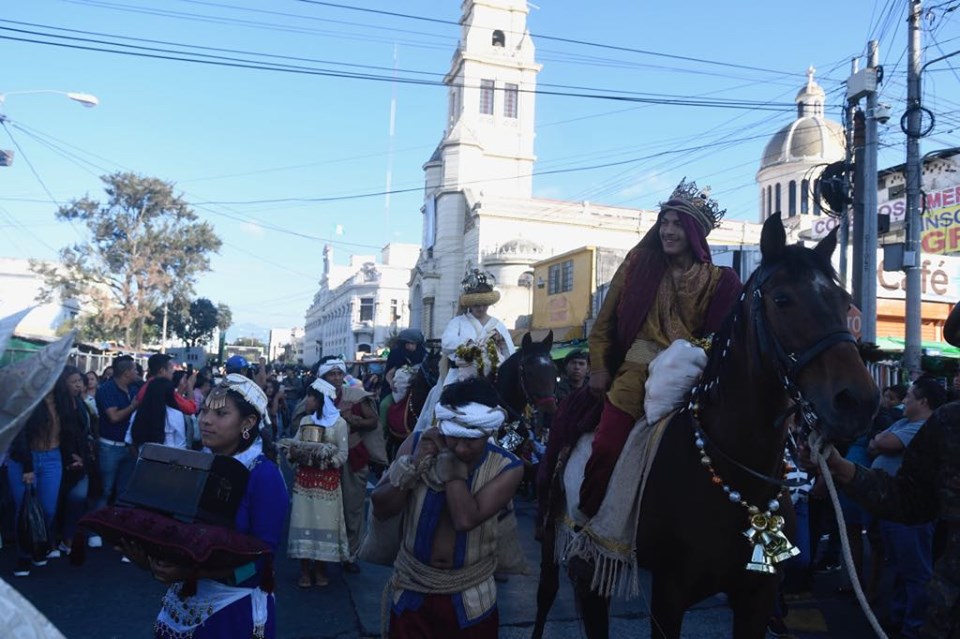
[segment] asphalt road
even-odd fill
[[[67,559],[51,560],[45,568],[35,568],[28,578],[13,578],[14,549],[5,547],[0,553],[0,573],[52,620],[69,639],[132,639],[152,637],[152,627],[164,587],[134,565],[121,563],[119,554],[109,549],[90,549],[85,566],[72,567]],[[299,569],[295,561],[281,557],[277,562],[278,580],[277,602],[279,637],[286,639],[352,639],[379,636],[381,594],[390,569],[366,564],[359,575],[343,574],[336,567],[330,571],[330,585],[324,588],[298,589],[295,584]],[[838,574],[817,577],[814,593],[792,601],[787,624],[798,639],[872,637],[871,633],[852,597],[833,595],[839,580]],[[529,638],[534,618],[537,574],[529,576],[513,576],[499,587],[501,639]],[[721,597],[713,597],[687,613],[683,636],[700,639],[729,638],[731,616]],[[650,637],[646,598],[613,603],[612,637]],[[546,639],[580,639],[582,635],[569,585],[564,579],[547,628]],[[525,551],[535,573],[540,549],[532,537],[534,508],[531,502],[518,498],[517,507]]]

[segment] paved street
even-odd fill
[[[118,553],[105,549],[88,551],[88,562],[81,568],[72,567],[66,559],[52,560],[46,568],[35,569],[28,579],[12,578],[13,548],[4,548],[0,553],[3,575],[41,610],[71,639],[132,639],[149,636],[163,590],[148,574],[129,564],[122,564]],[[344,575],[334,568],[328,588],[301,590],[294,585],[298,568],[293,560],[283,559],[277,562],[278,584],[279,636],[285,639],[354,639],[379,635],[381,593],[390,569],[365,564],[360,575]],[[871,637],[871,633],[853,599],[833,596],[838,576],[818,577],[815,596],[792,603],[788,623],[798,639]],[[511,577],[507,583],[498,585],[502,626],[500,636],[504,639],[529,637],[535,614],[536,575]],[[700,639],[729,637],[730,614],[720,598],[712,598],[688,613],[683,636]],[[546,633],[548,639],[582,638],[569,585],[564,581]],[[613,637],[649,637],[645,599],[614,605]],[[538,548],[532,537],[533,504],[519,499],[518,511],[525,549],[535,571]]]

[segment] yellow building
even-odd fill
[[[534,339],[542,339],[548,330],[553,330],[555,342],[586,338],[590,324],[599,309],[604,291],[626,255],[626,251],[590,246],[585,246],[541,261],[533,264],[534,277],[531,332]]]

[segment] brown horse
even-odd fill
[[[689,406],[678,414],[664,432],[646,484],[637,533],[637,562],[652,573],[651,636],[660,639],[679,639],[684,611],[715,593],[726,593],[733,612],[733,637],[740,639],[764,638],[776,591],[778,576],[745,570],[753,547],[743,533],[749,526],[747,510],[739,501],[760,507],[761,512],[774,505],[783,489],[781,480],[787,417],[794,415],[832,442],[851,440],[868,428],[878,405],[878,390],[863,364],[845,323],[851,299],[839,284],[829,259],[837,244],[834,232],[812,249],[787,245],[779,214],[765,221],[761,238],[762,261],[720,333],[714,339],[708,364]],[[588,638],[607,637],[609,601],[594,593],[583,578],[574,576],[574,588]],[[540,636],[555,590],[556,569],[549,566],[541,575],[535,638]],[[722,480],[726,489],[707,471],[709,465]]]

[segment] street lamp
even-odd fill
[[[99,105],[99,99],[94,95],[86,93],[61,91],[59,90],[43,89],[41,90],[30,90],[16,91],[5,93],[0,92],[0,124],[3,124],[9,120],[3,113],[3,106],[7,97],[13,95],[46,94],[57,94],[65,96],[69,99],[79,103],[86,108],[91,108]],[[14,155],[12,150],[8,150],[0,149],[0,167],[7,167],[12,165]]]
[[[99,99],[94,95],[86,93],[76,92],[69,92],[57,90],[44,89],[42,90],[34,90],[16,91],[5,93],[0,93],[0,107],[5,101],[6,97],[13,95],[46,94],[59,94],[79,103],[86,108],[91,108],[99,105]]]

